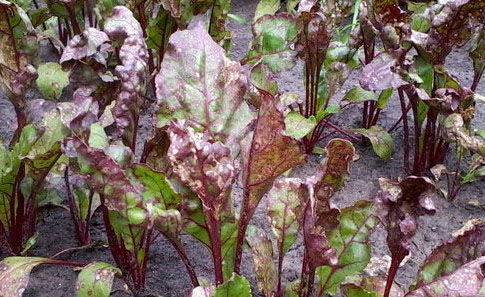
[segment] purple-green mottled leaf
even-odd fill
[[[156,126],[160,128],[165,127],[174,119],[185,120],[197,131],[211,132],[215,139],[231,147],[232,153],[236,155],[239,150],[239,141],[244,134],[248,123],[252,120],[252,115],[243,97],[246,91],[247,80],[240,65],[226,57],[225,51],[217,45],[203,28],[199,27],[195,29],[180,31],[171,36],[159,73],[156,78],[158,109],[156,113]]]
[[[303,226],[305,246],[313,269],[320,266],[329,265],[334,265],[338,262],[335,255],[336,250],[330,246],[326,236],[326,232],[338,226],[338,220],[340,212],[330,201],[332,196],[343,187],[349,172],[349,168],[355,154],[355,150],[352,144],[348,141],[340,139],[333,139],[326,145],[326,158],[322,162],[316,175],[311,178],[307,183],[309,190],[309,199],[306,207]]]
[[[341,283],[345,281],[346,277],[360,274],[366,268],[371,256],[371,247],[369,243],[369,238],[372,231],[378,221],[374,214],[374,208],[372,203],[367,201],[358,201],[352,206],[342,210],[338,219],[339,225],[326,233],[330,247],[336,249],[337,265],[319,267],[316,272],[319,277],[318,287],[320,291],[332,295],[336,293]]]
[[[104,30],[111,40],[122,43],[119,53],[121,64],[116,66],[115,71],[121,82],[120,88],[113,111],[114,116],[118,130],[118,134],[122,137],[124,143],[134,151],[135,145],[138,120],[144,100],[148,78],[147,68],[148,52],[145,42],[142,28],[129,9],[123,6],[116,6],[113,10],[113,14],[106,18],[104,25]]]
[[[253,23],[252,27],[253,39],[250,44],[248,53],[244,59],[244,63],[256,63],[260,61],[267,66],[272,72],[276,72],[292,68],[295,64],[296,60],[296,52],[293,48],[297,35],[297,30],[296,21],[293,16],[286,14],[279,14],[274,16],[266,15],[261,17]]]
[[[241,226],[240,233],[248,224],[264,194],[270,189],[275,179],[280,175],[292,168],[303,163],[306,157],[301,150],[297,141],[289,137],[284,135],[285,125],[283,122],[283,114],[277,109],[275,97],[264,91],[260,91],[260,106],[255,131],[250,135],[246,139],[248,143],[244,146],[243,156],[243,204],[241,210]]]
[[[273,231],[278,241],[278,248],[281,258],[285,255],[296,240],[296,237],[301,227],[304,208],[308,193],[304,184],[300,179],[292,178],[284,178],[276,181],[268,194],[267,214]]]
[[[262,229],[254,226],[248,226],[246,235],[246,239],[251,249],[251,253],[253,258],[253,267],[258,283],[258,287],[263,296],[271,297],[276,288],[277,284],[277,271],[276,266],[273,260],[273,249],[271,241]]]
[[[111,292],[111,288],[115,274],[121,274],[121,271],[117,268],[109,264],[100,262],[94,262],[82,268],[78,276],[76,284],[77,297],[109,297]]]
[[[198,195],[204,206],[217,211],[222,211],[227,201],[227,195],[230,191],[235,178],[235,170],[230,149],[220,142],[214,141],[213,137],[208,133],[201,133],[195,132],[193,128],[187,126],[182,123],[178,123],[172,122],[168,130],[171,143],[168,152],[168,158],[171,163],[172,170],[182,182]]]
[[[0,263],[0,295],[4,297],[22,297],[23,292],[26,290],[29,280],[29,275],[32,269],[38,265],[43,263],[50,259],[35,257],[10,257],[3,259]]]
[[[417,49],[420,54],[435,65],[440,64],[444,64],[446,58],[453,48],[463,46],[469,40],[474,29],[485,21],[485,2],[478,0],[451,0],[446,2],[439,11],[435,12],[431,22],[431,28],[427,34],[419,32],[413,31],[410,40]]]
[[[243,153],[244,167],[243,172],[244,202],[244,209],[245,215],[251,216],[263,196],[271,187],[274,181],[277,177],[293,167],[302,164],[305,160],[306,156],[300,149],[299,144],[290,137],[283,135],[285,128],[283,121],[283,114],[278,109],[276,105],[276,99],[269,93],[261,91],[261,103],[254,133],[250,138],[250,143],[246,146]]]
[[[485,224],[480,222],[453,239],[435,249],[427,258],[421,266],[418,272],[417,281],[415,287],[420,287],[436,280],[451,273],[463,265],[480,257],[485,254],[485,248],[484,244],[485,240]]]
[[[398,60],[397,53],[390,54],[385,51],[374,58],[371,63],[366,65],[363,70],[359,81],[362,88],[366,90],[373,91],[382,91],[391,88],[396,88],[408,84],[402,79],[400,74],[395,72],[395,69],[398,64]]]
[[[109,37],[106,33],[95,28],[88,28],[80,34],[75,36],[71,39],[69,41],[63,52],[59,62],[61,64],[66,68],[71,66],[78,61],[82,61],[96,67],[102,66],[106,68],[106,60],[108,56],[108,52],[111,48]]]
[[[416,233],[418,225],[417,217],[424,215],[433,215],[436,211],[431,196],[435,193],[436,188],[432,181],[425,177],[409,176],[399,182],[395,182],[385,179],[379,179],[381,189],[378,193],[376,199],[376,204],[378,207],[378,215],[385,226],[387,230],[387,243],[393,259],[391,265],[398,266],[405,257],[409,254],[411,246],[411,239]]]
[[[368,138],[371,142],[373,148],[376,154],[381,158],[386,160],[390,159],[394,151],[394,143],[392,138],[388,132],[383,128],[379,126],[373,126],[368,129],[353,129],[352,131],[356,133],[360,134]]]
[[[484,271],[485,257],[481,257],[458,268],[453,272],[433,281],[431,283],[419,286],[414,290],[406,294],[405,296],[410,297],[465,297],[477,296],[480,291],[484,277]]]
[[[0,31],[2,32],[0,42],[0,88],[15,105],[21,108],[24,103],[22,97],[33,81],[38,77],[35,69],[31,64],[32,55],[37,51],[37,37],[34,29],[24,10],[14,3],[2,0],[0,2]]]
[[[226,24],[227,16],[230,10],[231,6],[231,0],[215,0],[211,9],[211,14],[209,22],[209,33],[212,38],[227,51],[229,50],[231,43],[231,32],[226,29]]]

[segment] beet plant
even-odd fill
[[[110,296],[116,276],[122,281],[123,291],[135,296],[148,296],[146,286],[153,246],[164,240],[170,245],[162,251],[178,255],[190,282],[185,287],[190,296],[300,296],[479,296],[483,292],[484,222],[474,219],[453,235],[453,239],[435,249],[422,263],[413,285],[405,290],[395,282],[399,267],[410,254],[421,216],[439,214],[431,198],[439,187],[428,176],[447,179],[446,197],[454,199],[462,185],[485,177],[485,132],[471,129],[477,105],[484,98],[476,93],[484,71],[484,3],[478,0],[457,0],[427,4],[384,0],[344,1],[296,1],[260,0],[251,25],[252,37],[246,57],[236,62],[230,57],[231,33],[226,27],[227,18],[245,22],[230,12],[230,0],[172,1],[50,1],[0,1],[0,86],[15,111],[17,125],[7,146],[0,145],[0,246],[6,257],[0,263],[0,296],[20,297],[27,288],[31,271],[41,264],[70,266],[79,271],[75,287],[76,296]],[[364,145],[358,134],[368,139],[381,159],[390,159],[395,147],[390,133],[402,125],[405,176],[393,180],[380,178],[376,198],[368,197],[338,209],[333,198],[344,188],[352,163],[359,158],[353,143],[333,136],[337,134]],[[57,206],[68,211],[78,245],[48,255],[36,255],[37,221],[46,206]],[[368,276],[365,270],[372,258],[371,234],[380,224],[387,233],[387,246],[392,259],[386,276]],[[444,63],[453,49],[468,45],[474,73],[469,89],[447,70]],[[302,65],[304,97],[281,91],[276,80],[279,73]],[[101,245],[110,250],[112,263],[57,260],[69,252],[92,251]],[[210,254],[210,271],[198,271],[184,235],[190,235]],[[379,116],[396,93],[402,116],[390,129],[379,126]],[[356,129],[345,129],[337,125],[350,106],[363,103],[362,124]],[[301,254],[298,278],[287,281],[284,261],[292,251]],[[325,155],[309,176],[301,176],[298,167],[317,158],[313,153]],[[91,221],[101,221],[106,242],[93,242]],[[357,86],[343,87],[353,70],[360,65],[364,66]],[[259,208],[264,208],[269,230],[253,219]],[[456,154],[456,170],[451,171],[445,165],[453,147]],[[58,57],[43,64],[45,45]],[[245,252],[251,253],[253,271],[246,271]],[[318,148],[328,138],[325,148]]]

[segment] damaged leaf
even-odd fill
[[[225,51],[217,45],[203,28],[198,27],[190,30],[180,31],[171,36],[167,50],[161,66],[161,71],[156,77],[156,90],[158,109],[156,113],[156,124],[158,128],[166,127],[173,119],[185,120],[198,131],[211,132],[217,140],[229,145],[233,150],[232,154],[237,154],[238,150],[233,148],[244,134],[247,125],[253,118],[243,97],[246,91],[247,80],[240,65],[226,57]]]
[[[78,297],[88,297],[92,296],[101,297],[109,297],[111,292],[111,288],[113,281],[115,275],[122,273],[119,269],[109,264],[105,263],[98,262],[94,262],[82,268],[78,276],[76,284],[77,294]]]

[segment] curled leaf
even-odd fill
[[[389,133],[386,130],[379,126],[373,126],[368,129],[355,129],[351,131],[362,135],[368,138],[371,142],[373,148],[375,152],[380,158],[385,159],[390,159],[394,151],[394,145],[393,140]]]
[[[100,31],[95,28],[88,28],[79,35],[77,35],[70,39],[66,47],[63,52],[59,62],[66,68],[72,66],[76,62],[81,60],[92,65],[96,68],[102,67],[106,67],[106,61],[108,54],[108,52],[111,48],[108,35],[104,32]]]
[[[139,23],[134,17],[132,12],[127,8],[123,6],[116,6],[110,16],[105,19],[104,30],[110,39],[118,41],[122,43],[119,53],[121,64],[116,66],[115,71],[121,82],[120,88],[113,112],[118,130],[119,135],[121,136],[125,144],[134,150],[136,142],[136,134],[140,110],[143,103],[146,90],[148,51],[144,39],[143,31]]]
[[[466,130],[464,121],[462,115],[458,113],[454,113],[445,118],[444,122],[445,136],[451,141],[457,141],[461,146],[466,148],[471,151],[484,156],[485,154],[485,142],[479,137],[469,135]]]
[[[415,287],[420,287],[430,283],[442,277],[450,274],[454,271],[467,263],[472,261],[484,255],[485,251],[484,240],[485,242],[485,225],[483,222],[474,225],[460,235],[435,249],[427,258],[421,266],[418,272],[417,281]]]
[[[209,133],[196,133],[193,128],[184,126],[180,123],[173,122],[168,130],[171,143],[168,152],[168,157],[174,172],[182,182],[198,195],[204,206],[217,212],[221,211],[227,201],[226,197],[230,190],[235,178],[235,170],[230,149],[223,144],[214,140]]]
[[[428,284],[422,285],[405,295],[408,297],[425,297],[429,296],[438,297],[458,297],[479,296],[478,294],[481,288],[484,277],[483,265],[485,264],[485,257],[481,257],[460,267],[450,274],[444,276]]]

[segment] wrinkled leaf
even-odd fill
[[[481,223],[473,226],[471,229],[467,230],[460,235],[435,249],[427,258],[421,266],[418,272],[417,281],[415,287],[420,287],[430,283],[442,277],[450,274],[454,271],[467,263],[472,261],[480,257],[484,254],[485,250],[483,243],[485,240],[485,224]]]
[[[134,151],[138,119],[146,90],[146,83],[148,79],[147,70],[148,53],[144,38],[143,31],[139,23],[134,17],[132,12],[127,8],[123,6],[116,6],[110,16],[105,19],[104,30],[110,39],[122,43],[119,53],[121,64],[116,66],[115,71],[121,82],[119,93],[117,95],[116,104],[113,109],[113,113],[118,130],[118,134],[122,137],[124,143]]]

